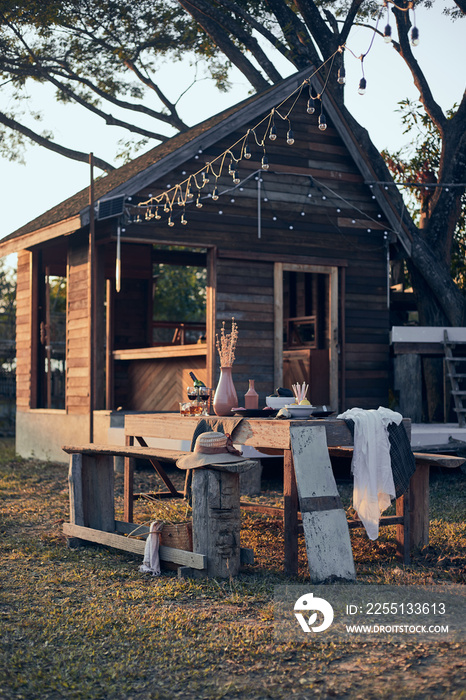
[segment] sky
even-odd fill
[[[380,149],[396,150],[406,143],[408,138],[403,132],[397,103],[404,98],[417,99],[418,94],[407,69],[392,47],[377,36],[364,61],[364,71],[367,82],[367,91],[362,97],[357,90],[361,73],[361,62],[358,57],[367,52],[372,35],[362,28],[355,28],[347,42],[346,63],[347,76],[346,103],[350,111],[368,130],[375,145]],[[0,199],[2,207],[0,239],[12,232],[89,184],[89,165],[66,159],[43,148],[31,145],[24,154],[25,165],[0,158]],[[450,3],[446,0],[436,0],[432,10],[416,10],[416,22],[420,35],[420,44],[412,50],[432,86],[434,97],[444,110],[461,100],[465,88],[466,42],[466,19],[453,23],[442,15],[442,8]],[[56,105],[52,89],[45,87],[31,87],[34,109],[48,115],[39,128],[53,131],[56,141],[87,153],[92,152],[117,166],[123,162],[115,159],[119,140],[128,136],[122,129],[107,126],[80,106]],[[201,81],[182,98],[179,105],[181,116],[189,125],[193,125],[248,97],[250,86],[238,71],[232,74],[232,89],[226,94],[221,94],[207,81]],[[193,78],[188,62],[179,65],[167,64],[160,69],[157,80],[173,99],[187,88]],[[277,66],[284,77],[295,70],[277,58]],[[4,87],[0,102],[5,110],[11,97]],[[382,29],[386,22],[385,15],[379,24]],[[9,256],[8,263],[14,266],[14,258]],[[396,28],[392,19],[391,24],[394,33]]]

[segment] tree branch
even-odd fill
[[[245,21],[247,23],[260,34],[277,50],[286,58],[288,57],[289,50],[287,46],[282,42],[270,31],[262,24],[255,19],[255,18],[240,7],[237,3],[230,0],[215,0],[216,3],[229,11],[242,17]]]
[[[0,112],[0,123],[20,133],[39,145],[66,157],[74,160],[87,163],[89,159],[89,154],[73,150],[58,144],[45,137],[38,134],[22,124]],[[100,158],[94,157],[95,166],[106,172],[110,172],[116,168]]]
[[[163,142],[167,140],[167,136],[150,131],[116,118],[112,115],[101,110],[87,101],[63,83],[54,78],[50,73],[44,73],[40,69],[40,73],[49,82],[56,87],[65,95],[91,112],[104,119],[107,125],[120,127],[126,129],[132,133],[136,133],[148,138],[160,140]]]
[[[279,82],[282,78],[272,62],[260,46],[254,36],[246,31],[241,24],[233,19],[233,13],[224,13],[217,10],[203,0],[190,0],[190,4],[195,7],[201,13],[212,20],[225,30],[228,34],[236,37],[251,53],[268,76],[273,83]]]
[[[339,38],[340,44],[345,43],[347,39],[356,17],[363,0],[353,0],[352,4],[345,19],[343,26],[340,32]]]
[[[195,4],[187,0],[178,0],[179,4],[183,7],[204,30],[211,38],[214,43],[226,56],[245,76],[257,92],[267,89],[270,85],[261,74],[236,46],[220,25],[198,10]]]
[[[90,89],[101,98],[123,109],[138,112],[164,122],[182,131],[186,131],[188,127],[180,118],[173,119],[173,114],[168,115],[140,104],[131,103],[114,97],[100,88],[88,79],[82,77],[76,74],[64,61],[62,65],[66,73],[54,71],[63,78],[73,80]]]
[[[429,85],[422,71],[411,50],[408,34],[411,25],[407,11],[403,12],[395,8],[393,12],[395,16],[400,43],[392,42],[393,46],[404,60],[412,75],[414,83],[420,94],[420,100],[423,104],[426,111],[443,136],[443,134],[446,122],[446,118],[441,108],[435,100]]]
[[[308,28],[288,6],[281,0],[265,0],[267,5],[276,18],[289,46],[288,55],[289,60],[300,70],[310,63],[317,65],[321,63],[321,59],[313,43],[313,32],[312,28]]]

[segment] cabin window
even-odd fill
[[[205,252],[171,247],[167,249],[156,248],[154,252],[153,277],[153,303],[152,346],[182,345],[206,342],[206,284],[207,276]]]
[[[65,359],[66,337],[66,298],[67,286],[66,277],[51,275],[46,266],[39,297],[39,317],[38,370],[38,395],[37,407],[42,408],[65,409]]]

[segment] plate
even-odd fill
[[[264,418],[275,417],[278,411],[273,409],[253,409],[235,408],[231,410],[234,415],[245,417],[259,417]]]
[[[313,411],[312,415],[314,419],[315,418],[319,418],[328,417],[333,415],[337,412],[333,411]]]

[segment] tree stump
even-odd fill
[[[226,578],[238,574],[240,566],[240,498],[239,475],[257,465],[254,460],[227,464],[220,466],[194,469],[192,486],[193,530],[193,552],[207,555],[207,576]]]

